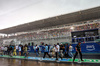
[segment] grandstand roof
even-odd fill
[[[20,25],[8,28],[0,30],[0,33],[10,34],[13,33],[21,32],[34,30],[47,27],[55,26],[59,25],[72,23],[84,21],[89,20],[96,19],[100,18],[100,6],[98,7],[97,7],[89,9],[76,12],[71,13],[58,16],[45,19],[32,22]]]

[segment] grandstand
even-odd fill
[[[6,34],[4,36],[0,36],[0,43],[4,45],[6,45],[10,44],[11,41],[14,41],[16,45],[17,44],[26,44],[34,42],[32,43],[36,44],[40,44],[42,42],[46,43],[50,45],[52,45],[56,43],[67,42],[73,43],[77,43],[78,41],[87,42],[93,42],[97,39],[100,39],[100,6],[98,7],[97,7],[85,10],[80,11],[67,14],[62,15],[49,18],[36,21],[27,23],[25,24],[20,25],[4,29],[0,30],[0,33]],[[83,31],[94,30],[97,29],[97,33],[96,35],[80,36],[79,37],[77,36],[72,37],[72,34],[70,33],[77,31]],[[78,38],[82,38],[84,37],[87,39],[81,39],[81,40]],[[90,37],[92,38],[87,38]]]

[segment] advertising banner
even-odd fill
[[[81,46],[81,51],[84,53],[92,53],[97,52],[95,53],[100,52],[100,44],[98,43],[82,43]],[[34,50],[33,46],[28,46],[28,52],[34,52]],[[42,46],[39,46],[39,51],[44,52],[44,46],[40,45]],[[73,52],[76,52],[75,48],[77,44],[72,44],[73,48]]]
[[[81,44],[81,51],[86,53],[87,51],[87,53],[90,52],[100,52],[100,44],[98,43],[85,43]],[[72,44],[73,48],[73,52],[77,51],[75,49],[75,46],[78,44]]]

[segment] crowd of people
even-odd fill
[[[50,46],[46,44],[41,46],[43,47],[42,48],[38,48],[40,47],[38,45],[34,46],[34,51],[35,49],[36,56],[39,56],[39,49],[42,49],[44,50],[44,55],[43,57],[44,59],[47,54],[50,58],[53,58],[55,56],[57,60],[58,56],[62,59],[64,57],[68,57],[66,58],[71,57],[72,58],[73,56],[72,51],[73,47],[72,47],[70,43],[70,45],[66,44],[62,45],[64,44],[60,44],[60,46],[58,42],[57,44],[54,44],[54,46]]]
[[[16,45],[3,46],[0,47],[0,51],[1,55],[5,55],[14,56],[18,55],[21,56],[25,55],[25,58],[27,56],[28,52],[27,51],[27,47],[29,47],[25,44],[24,46],[20,44],[18,47],[18,45],[14,46]]]
[[[47,54],[49,58],[54,58],[55,57],[57,61],[58,59],[58,57],[62,59],[65,58],[69,58],[69,57],[73,59],[73,63],[76,57],[78,53],[79,54],[80,54],[81,61],[84,61],[82,58],[81,46],[81,42],[78,42],[78,43],[75,48],[76,50],[76,52],[74,56],[72,52],[73,50],[73,49],[72,45],[67,43],[65,44],[60,44],[59,46],[59,43],[55,44],[53,45],[55,46],[50,46],[46,44],[44,45],[42,45],[44,50],[44,54],[43,57],[44,59]],[[37,57],[38,55],[39,57],[39,47],[37,44],[35,47],[34,45],[34,49]]]
[[[27,41],[30,40],[45,39],[50,38],[54,38],[65,37],[70,36],[71,32],[74,30],[75,31],[80,31],[90,29],[100,28],[100,22],[95,22],[97,23],[90,23],[82,24],[78,26],[74,26],[76,25],[72,26],[75,28],[73,30],[69,28],[71,28],[71,26],[67,27],[63,26],[63,28],[59,28],[58,30],[58,28],[52,29],[45,31],[36,32],[24,34],[13,36],[10,37],[15,38],[16,36],[16,39],[21,41],[23,40]],[[72,51],[73,47],[72,47],[70,43],[70,45],[66,44],[65,45],[57,43],[58,44],[54,44],[54,46],[50,46],[47,44],[46,44],[42,46],[44,51],[44,53],[43,57],[44,59],[47,54],[50,58],[56,57],[56,60],[58,60],[58,56],[62,59],[64,57],[68,58],[69,57],[75,58],[78,53],[78,52],[79,52],[81,59],[82,61],[82,58],[81,49],[75,50],[77,51],[74,57],[73,56]],[[24,46],[20,44],[20,45],[15,46],[13,45],[5,46],[1,46],[0,49],[0,54],[2,55],[6,55],[15,56],[17,55],[21,56],[25,55],[23,56],[27,57],[29,52],[28,51],[28,47],[26,43]],[[39,56],[41,53],[38,52],[43,52],[39,50],[41,49],[40,46],[36,45],[37,46],[33,46],[34,51],[36,54],[36,56]],[[76,48],[80,48],[79,44]],[[1,40],[0,38],[1,42],[3,39]]]
[[[44,51],[43,51],[44,52],[44,55],[43,58],[45,58],[46,55],[48,55],[51,58],[51,57],[53,58],[56,55],[56,59],[58,55],[60,57],[63,58],[65,54],[67,58],[68,55],[69,57],[73,57],[73,54],[72,54],[72,47],[71,44],[69,45],[68,44],[65,44],[63,45],[63,44],[61,44],[59,45],[59,43],[56,44],[54,44],[54,46],[51,46],[46,44],[45,45],[42,45],[42,48],[40,48],[40,46],[37,45],[33,46],[34,51],[33,52],[36,53],[36,56],[39,56],[40,54],[39,52],[42,52],[42,49],[43,49]],[[1,55],[10,55],[10,56],[16,56],[16,55],[23,56],[24,55],[26,56],[28,55],[28,45],[25,44],[24,46],[20,44],[20,45],[16,45],[15,47],[14,45],[9,45],[9,46],[2,46],[0,47]],[[41,49],[41,50],[40,50]]]
[[[41,39],[54,38],[60,38],[58,37],[62,38],[61,37],[69,36],[72,31],[79,31],[93,29],[100,28],[100,23],[98,21],[95,23],[91,23],[81,24],[78,26],[73,25],[74,29],[71,29],[72,26],[67,27],[62,25],[61,29],[60,27],[52,29],[48,28],[48,30],[46,31],[41,31],[37,32],[39,31],[35,32],[29,33],[31,32],[24,34],[22,34],[18,35],[20,34],[13,36],[9,36],[9,38],[14,38],[15,37],[19,40],[34,40]],[[50,29],[50,30],[49,31],[49,29]]]
[[[73,25],[74,29],[69,29],[72,27],[63,28],[65,27],[57,29],[56,28],[51,30],[45,31],[43,31],[31,33],[26,34],[22,36],[20,35],[18,38],[18,39],[29,40],[44,39],[51,38],[59,38],[67,36],[70,36],[70,33],[73,31],[79,31],[93,29],[100,28],[100,23],[95,23],[91,24],[84,24],[80,26],[74,26]]]
[[[65,58],[70,58],[68,57],[73,58],[73,62],[74,61],[77,54],[79,53],[80,55],[81,60],[83,61],[82,58],[81,48],[80,44],[82,43],[79,42],[76,46],[75,48],[76,50],[75,56],[73,56],[72,49],[73,51],[73,46],[72,48],[71,44],[65,43],[67,44],[60,44],[58,43],[53,45],[55,46],[50,46],[46,44],[44,45],[42,45],[42,49],[44,50],[43,54],[44,53],[43,57],[44,59],[47,54],[49,58],[54,58],[55,57],[57,61],[59,57],[60,58],[62,59]],[[14,46],[15,45],[5,46],[4,47],[2,46],[0,47],[0,51],[1,55],[8,55],[12,57],[13,56],[20,55],[18,56],[23,56],[27,57],[29,53],[28,51],[28,47],[26,43],[24,46],[20,44],[18,47],[18,45]],[[43,51],[39,51],[40,47],[41,46],[36,45],[34,47],[33,45],[34,53],[36,53],[36,57],[37,56],[41,55],[41,53],[38,53]]]

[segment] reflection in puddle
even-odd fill
[[[34,61],[24,60],[14,59],[10,59],[0,58],[0,66],[89,66],[91,65],[89,64],[82,64],[68,63],[60,63],[46,62]],[[100,64],[93,64],[90,66],[95,66],[93,65],[97,66],[100,66]]]

